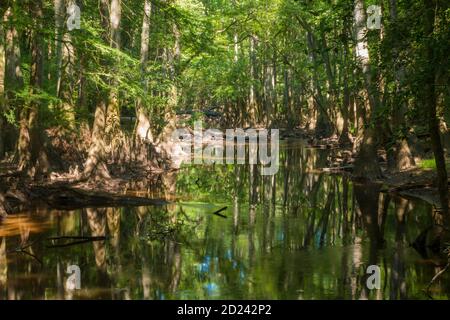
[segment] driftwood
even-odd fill
[[[46,248],[59,248],[72,246],[87,243],[98,241],[103,241],[107,240],[107,237],[103,236],[91,236],[93,237],[85,236],[61,236],[57,237],[51,237],[46,239],[44,239],[49,241],[68,240],[78,240],[76,241],[66,243],[49,245],[46,245]]]
[[[35,200],[41,200],[45,202],[54,209],[74,209],[86,207],[100,207],[135,206],[158,205],[163,205],[168,203],[164,200],[160,199],[151,199],[120,194],[116,194],[99,191],[93,191],[72,187],[65,185],[52,185],[48,186],[35,186],[31,188],[30,192]]]
[[[405,184],[391,188],[389,190],[390,193],[400,193],[400,192],[418,189],[421,189],[430,188],[434,185],[431,183],[407,183],[409,184]]]

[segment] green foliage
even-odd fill
[[[419,164],[419,167],[423,169],[429,169],[436,170],[436,162],[434,158],[432,159],[422,159]],[[446,165],[448,171],[450,168],[450,162],[447,162]]]

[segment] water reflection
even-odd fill
[[[262,176],[257,166],[230,165],[194,166],[161,178],[166,187],[165,196],[175,201],[167,206],[127,208],[89,208],[72,212],[41,209],[8,218],[0,226],[0,299],[186,299],[244,298],[267,299],[427,299],[423,290],[443,262],[438,255],[421,256],[411,245],[434,221],[431,208],[422,202],[393,197],[381,192],[381,186],[353,184],[347,176],[323,174],[316,169],[327,166],[329,151],[305,148],[299,142],[287,142],[281,147],[279,173],[274,176]],[[48,248],[46,239],[55,236],[80,236],[107,237],[105,240],[58,248]],[[73,264],[81,267],[81,291],[68,291],[65,287],[67,265]],[[368,290],[366,286],[366,268],[374,263],[382,269],[381,290]],[[448,299],[450,290],[446,274],[432,289],[433,298]],[[226,206],[225,219],[211,213]],[[25,250],[37,258],[19,251],[26,246]]]

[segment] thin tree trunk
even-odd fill
[[[251,79],[249,99],[249,106],[248,117],[250,126],[255,126],[258,121],[258,114],[257,89],[255,86],[256,83],[258,83],[257,64],[256,54],[257,40],[257,36],[253,35],[249,37],[250,47],[250,73]]]
[[[47,173],[49,166],[47,157],[43,145],[43,134],[39,118],[39,112],[41,108],[41,103],[34,98],[30,103],[28,108],[23,105],[20,116],[20,132],[18,149],[19,151],[19,170],[25,173],[30,177],[36,177],[36,174]],[[36,0],[31,5],[30,10],[31,14],[34,18],[35,27],[32,34],[31,55],[30,95],[35,95],[39,94],[43,86],[43,44],[41,36],[39,32],[42,28],[43,18],[43,7],[42,0]]]
[[[59,96],[61,85],[62,63],[62,44],[64,32],[63,29],[64,25],[65,9],[66,9],[65,4],[65,0],[54,0],[55,18],[55,31],[56,37],[55,44],[55,48],[56,54],[55,52],[57,68],[56,75],[56,90],[57,96]]]
[[[144,11],[142,27],[141,38],[141,48],[140,59],[141,71],[142,83],[144,94],[148,94],[148,85],[145,76],[149,53],[150,28],[151,18],[151,12],[152,6],[150,0],[145,0],[144,5]],[[148,140],[153,141],[152,133],[151,130],[149,113],[144,104],[142,98],[138,98],[136,106],[137,119],[136,130],[136,136],[143,140]]]
[[[314,104],[316,109],[317,115],[317,122],[315,128],[316,133],[321,136],[329,136],[330,134],[331,124],[326,109],[328,103],[323,95],[321,87],[319,83],[318,72],[319,74],[318,65],[318,60],[316,52],[317,51],[316,44],[316,40],[312,31],[307,31],[307,42],[310,60],[313,65],[313,75],[312,80]]]
[[[55,0],[55,16],[57,41],[56,46],[57,72],[56,80],[57,82],[57,95],[61,100],[60,108],[64,115],[67,122],[72,129],[75,127],[75,116],[74,103],[72,97],[73,96],[75,77],[73,60],[75,62],[75,49],[72,43],[70,33],[64,31],[64,18],[66,7],[63,0]],[[66,1],[67,7],[76,2],[73,0]]]
[[[119,93],[117,89],[117,83],[114,79],[111,82],[111,87],[108,104],[106,126],[106,137],[109,144],[114,145],[113,142],[120,132],[120,116]],[[110,14],[109,26],[110,34],[110,44],[111,48],[115,49],[120,50],[121,44],[121,37],[120,33],[121,29],[121,24],[122,2],[121,0],[111,0],[110,10],[109,14]]]
[[[346,39],[343,44],[344,48],[343,67],[343,88],[344,86],[343,95],[343,99],[341,111],[343,119],[342,131],[339,138],[339,143],[342,145],[351,145],[352,142],[350,137],[349,128],[350,123],[351,99],[351,95],[349,87],[349,69],[348,67],[350,54],[349,53],[348,41]],[[345,27],[344,33],[346,29]]]
[[[287,123],[288,124],[288,128],[290,128],[294,127],[295,116],[292,112],[290,105],[291,105],[290,87],[290,80],[288,67],[285,65],[283,68],[283,81],[284,85],[283,92],[283,105],[285,114],[285,118],[284,119]]]
[[[394,39],[393,44],[394,46],[392,50],[393,54],[392,58],[394,62],[394,65],[397,64],[397,68],[395,68],[395,84],[394,101],[398,103],[393,104],[393,128],[398,132],[395,150],[395,165],[397,170],[405,170],[415,165],[415,162],[411,152],[407,138],[406,129],[406,116],[407,106],[402,88],[404,84],[404,76],[405,72],[403,63],[401,62],[396,63],[398,60],[398,49],[396,46],[396,42]],[[390,14],[391,20],[396,30],[397,18],[397,0],[390,0]]]
[[[6,9],[3,19],[5,23],[4,26],[8,26],[5,31],[5,75],[4,79],[5,97],[5,105],[8,105],[12,109],[16,109],[16,115],[18,118],[17,112],[24,101],[16,96],[16,92],[22,90],[24,84],[23,80],[22,71],[20,64],[21,60],[21,54],[19,37],[19,33],[16,26],[13,22],[15,18],[15,13],[13,8],[16,6],[12,2],[11,6]]]
[[[4,31],[3,24],[0,24],[0,159],[4,158],[5,150],[5,143],[4,145],[5,135],[4,136],[5,121],[3,115],[5,104],[4,106],[5,100],[5,85],[4,87],[5,79],[5,42],[4,44],[5,36]],[[0,17],[1,19],[1,14]]]
[[[437,101],[435,88],[436,78],[436,52],[434,48],[433,37],[434,30],[435,14],[436,7],[433,0],[424,0],[425,16],[426,17],[425,22],[426,55],[427,67],[425,74],[423,96],[428,116],[428,123],[432,147],[436,163],[437,171],[437,182],[442,210],[442,211],[446,217],[449,212],[448,178],[445,162],[445,158],[440,135],[439,124],[439,120],[436,113],[437,106]]]

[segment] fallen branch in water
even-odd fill
[[[46,248],[58,248],[67,247],[75,245],[93,242],[98,241],[102,241],[107,240],[107,237],[103,236],[96,236],[92,237],[82,236],[61,236],[57,237],[51,237],[44,240],[48,240],[53,241],[58,240],[73,239],[77,239],[80,241],[76,241],[67,243],[51,245],[47,245]]]
[[[43,265],[43,262],[35,255],[27,251],[23,250],[17,253],[22,253],[28,255],[32,257],[36,260],[42,265]]]
[[[93,237],[85,236],[59,236],[55,237],[51,237],[44,239],[47,240],[54,240],[71,239],[82,239],[99,240],[107,240],[107,237],[105,236],[91,236]]]
[[[219,216],[223,218],[227,218],[228,217],[222,214],[219,213],[227,209],[227,206],[224,207],[212,213],[213,214]]]
[[[54,184],[49,186],[34,186],[31,190],[35,197],[45,201],[50,206],[57,209],[73,209],[87,207],[122,206],[135,206],[158,205],[163,205],[168,203],[164,200],[160,199],[152,199],[140,197],[136,197],[122,194],[117,194],[100,191],[94,191],[63,185]]]
[[[32,246],[32,245],[41,240],[41,238],[38,239],[32,242],[21,246],[15,249],[7,251],[7,253],[20,253],[25,254],[32,257],[33,258],[41,264],[42,267],[43,263],[36,255],[35,255],[30,252],[26,251],[25,249]]]

